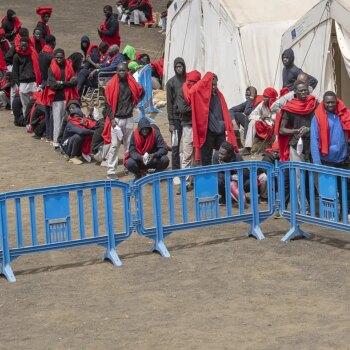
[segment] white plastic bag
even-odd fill
[[[94,120],[98,121],[100,119],[100,115],[99,110],[97,107],[93,107],[93,116]]]
[[[178,146],[178,131],[175,129],[172,134],[172,147],[174,147]]]
[[[148,164],[150,160],[150,156],[148,152],[146,152],[143,156],[143,161],[144,165],[147,165]]]
[[[300,137],[297,144],[296,149],[298,157],[299,156],[303,153],[303,141],[301,137]]]

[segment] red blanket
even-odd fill
[[[14,28],[15,32],[19,32],[17,31],[21,28],[22,24],[18,17],[16,15],[14,22]],[[4,18],[3,16],[1,23],[3,23],[7,18],[7,16],[5,16]]]
[[[106,43],[110,46],[116,44],[120,47],[120,43],[121,43],[119,31],[117,29],[113,36],[108,36],[103,34],[99,34],[101,41],[107,42]],[[104,23],[100,25],[100,29],[104,31],[108,31],[106,24],[106,23],[108,19],[106,17]]]
[[[39,87],[40,83],[41,85],[42,79],[41,73],[39,65],[38,54],[36,50],[30,46],[28,48],[26,51],[22,51],[20,45],[17,47],[16,48],[16,52],[21,55],[24,56],[31,56],[31,58],[36,79],[36,83]]]

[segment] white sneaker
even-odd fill
[[[108,162],[105,160],[101,162],[100,166],[104,167],[108,167]]]
[[[86,154],[83,154],[82,152],[82,156],[86,162],[91,163],[91,156]]]
[[[69,162],[70,163],[77,165],[81,165],[83,163],[78,157],[74,157],[70,159]]]

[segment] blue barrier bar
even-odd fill
[[[160,110],[156,109],[153,105],[153,101],[152,80],[152,68],[149,63],[140,70],[138,80],[139,84],[144,88],[145,94],[142,100],[140,101],[138,106],[139,110],[139,116],[133,120],[138,123],[141,119],[141,118],[145,118],[153,124],[154,120],[146,115],[148,113],[160,113]]]

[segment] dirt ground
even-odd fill
[[[117,249],[124,266],[118,268],[100,259],[105,250],[96,246],[30,255],[18,258],[12,265],[17,279],[16,283],[11,284],[0,278],[0,349],[236,349],[350,349],[350,306],[349,285],[350,238],[348,233],[324,230],[306,225],[306,230],[314,234],[310,240],[297,240],[286,244],[279,240],[289,227],[287,221],[270,219],[261,226],[267,240],[259,241],[245,237],[247,225],[237,224],[175,233],[165,240],[172,257],[168,260],[149,252],[152,242],[135,234]],[[0,112],[0,191],[6,191],[67,183],[106,179],[106,169],[93,164],[78,166],[69,164],[47,144],[32,138],[21,128],[14,127],[10,113]],[[97,41],[96,28],[103,19],[102,4],[88,0],[51,0],[54,10],[51,26],[59,44],[70,53],[79,48],[80,35],[87,34]],[[153,57],[159,57],[164,38],[156,29],[130,28],[123,26],[121,31],[123,44],[130,43],[140,50],[149,48]],[[8,7],[14,8],[25,25],[32,29],[36,18],[34,8],[42,3],[34,0],[1,0],[0,13],[4,13]],[[156,119],[167,138],[166,114],[162,113]],[[153,1],[156,9],[162,8],[167,1]],[[122,177],[121,181],[128,181],[130,177]]]

